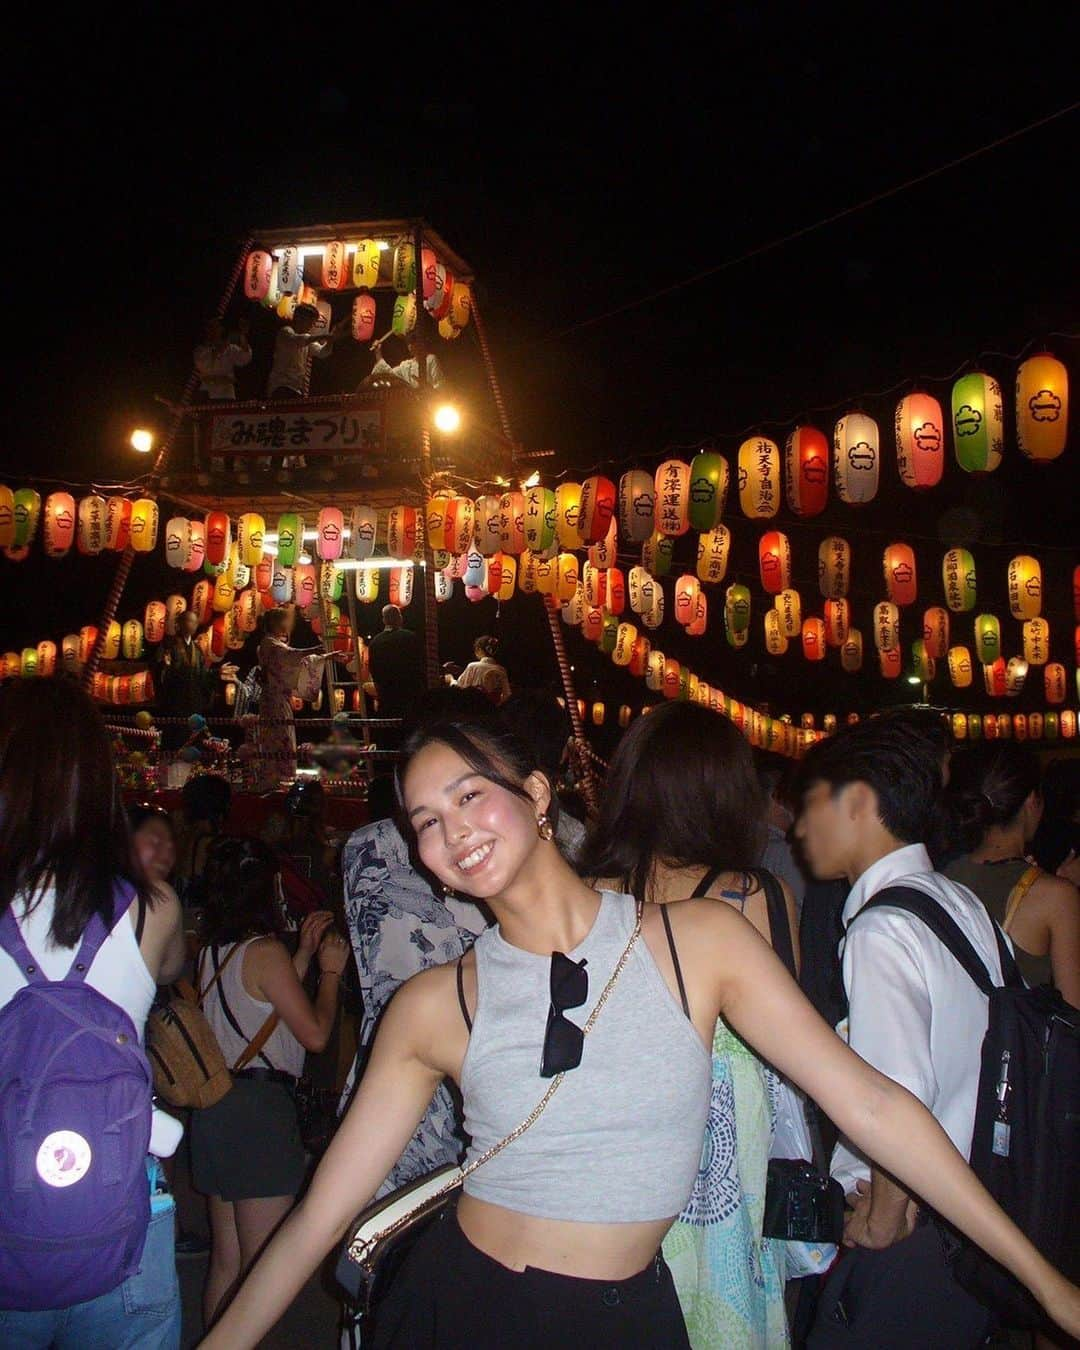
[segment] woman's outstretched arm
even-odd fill
[[[429,1063],[439,1021],[446,1023],[444,1001],[439,995],[447,983],[434,970],[414,978],[394,997],[384,1017],[360,1089],[317,1170],[308,1193],[275,1234],[224,1313],[201,1344],[208,1350],[240,1350],[254,1345],[274,1325],[327,1253],[339,1242],[390,1171],[412,1136],[445,1072]]]

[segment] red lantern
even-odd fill
[[[616,506],[616,488],[610,480],[602,476],[592,476],[582,483],[578,524],[579,539],[586,544],[596,543],[606,536]]]
[[[825,622],[819,617],[809,617],[803,621],[802,630],[802,645],[804,657],[811,661],[820,661],[825,659],[827,642]]]
[[[413,590],[413,569],[404,567],[390,569],[390,578],[389,591],[390,603],[403,609],[408,607],[412,600]]]
[[[247,299],[261,302],[267,295],[270,289],[273,261],[272,254],[262,250],[253,250],[246,256],[244,276],[244,292]]]
[[[681,669],[680,664],[677,660],[670,658],[665,658],[663,663],[662,690],[664,697],[670,700],[678,699],[680,690],[680,682]]]
[[[601,638],[604,617],[603,610],[598,607],[592,607],[587,610],[582,627],[583,636],[587,641],[597,642]]]
[[[220,511],[214,511],[207,514],[205,525],[206,546],[205,553],[206,561],[215,566],[220,566],[228,561],[231,543],[231,524],[227,514]]]
[[[648,639],[642,636],[638,636],[633,643],[629,667],[630,674],[639,678],[645,676],[649,656],[651,651],[651,645]]]
[[[879,651],[879,665],[881,675],[887,679],[895,679],[900,675],[902,667],[902,652],[898,646],[889,650]]]
[[[791,572],[791,547],[786,535],[777,531],[771,531],[761,536],[758,549],[760,578],[763,589],[769,594],[777,595],[789,587]]]
[[[624,574],[621,569],[614,567],[607,570],[607,596],[606,605],[611,614],[618,616],[624,612],[626,603],[626,584]]]
[[[390,556],[399,559],[411,559],[415,553],[417,538],[417,510],[411,506],[403,505],[391,508],[388,519],[387,530],[387,549]]]
[[[360,343],[368,343],[373,339],[375,332],[377,310],[375,297],[366,292],[354,297],[351,315],[351,330],[354,340]]]
[[[895,543],[888,546],[884,553],[883,565],[886,588],[890,600],[896,605],[903,607],[914,603],[917,595],[917,582],[915,556],[911,547],[902,543]]]
[[[1044,682],[1045,696],[1048,703],[1056,705],[1062,704],[1065,700],[1066,692],[1066,671],[1064,665],[1057,663],[1050,663],[1044,667]]]
[[[106,547],[111,550],[124,551],[130,542],[130,529],[132,513],[132,501],[127,498],[115,496],[108,498],[106,505]]]
[[[1004,697],[1007,692],[1007,666],[1004,657],[998,657],[993,663],[983,666],[986,693],[993,697]]]
[[[701,636],[705,634],[707,626],[707,598],[705,594],[699,591],[695,599],[693,617],[686,630],[688,636]]]
[[[786,496],[789,509],[799,516],[815,516],[824,509],[828,498],[829,450],[825,435],[815,427],[797,426],[788,437],[785,447]]]
[[[689,518],[691,471],[690,465],[680,460],[670,459],[661,464],[655,474],[655,519],[657,532],[662,536],[679,537],[689,530],[690,523]]]
[[[895,420],[898,465],[902,482],[909,487],[922,490],[934,487],[941,479],[944,461],[944,422],[941,406],[937,399],[926,393],[916,392],[906,396],[897,405]]]
[[[850,602],[845,598],[825,600],[824,609],[824,621],[827,645],[831,647],[841,648],[846,640],[850,626]]]

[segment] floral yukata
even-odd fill
[[[280,638],[267,636],[260,643],[257,654],[262,680],[257,733],[258,765],[255,790],[263,792],[276,790],[283,780],[292,780],[296,771],[296,743],[291,697],[302,683],[301,696],[313,697],[326,659],[326,653],[296,650]]]

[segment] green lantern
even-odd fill
[[[304,522],[302,517],[295,513],[289,512],[281,515],[278,520],[277,533],[277,563],[279,567],[288,568],[295,566],[303,547]]]
[[[607,654],[613,653],[616,647],[619,624],[619,620],[617,616],[605,613],[602,622],[599,646],[601,651]]]
[[[961,377],[953,386],[951,402],[955,452],[958,463],[965,472],[980,474],[992,472],[1001,463],[1004,439],[1002,394],[999,383],[984,372],[973,372]]]
[[[735,583],[728,587],[725,596],[725,621],[731,631],[737,634],[746,634],[749,628],[751,616],[751,594],[748,587],[740,583]],[[736,645],[745,645],[745,640]]]
[[[711,530],[719,523],[725,507],[729,483],[729,470],[727,462],[722,455],[707,450],[695,456],[690,467],[689,517],[691,528],[703,532]]]
[[[654,578],[669,575],[672,564],[674,548],[674,538],[655,533],[643,543],[642,550],[642,565]]]
[[[984,666],[993,664],[1001,655],[1001,644],[1000,625],[996,616],[984,613],[977,616],[974,626],[976,651],[978,659]]]
[[[16,490],[13,495],[14,535],[14,548],[22,548],[31,542],[35,534],[40,514],[41,502],[40,494],[33,489],[24,487]]]

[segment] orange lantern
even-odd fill
[[[664,462],[658,469],[655,476],[655,519],[657,533],[669,537],[679,537],[689,530],[690,465],[680,460],[672,459]]]
[[[861,632],[857,629],[849,627],[846,639],[841,647],[841,665],[844,672],[855,673],[861,670],[863,662],[863,640]]]
[[[1063,739],[1071,740],[1076,738],[1077,734],[1077,714],[1072,710],[1065,710],[1061,712],[1059,719],[1060,727],[1060,732]]]
[[[271,254],[263,250],[253,250],[246,256],[244,272],[244,292],[247,299],[261,302],[267,295],[270,289],[272,270],[274,261]]]
[[[621,615],[624,611],[626,603],[626,586],[624,574],[621,569],[613,567],[606,570],[606,606],[610,613],[616,616]]]
[[[123,551],[130,541],[130,530],[132,511],[132,503],[130,499],[117,496],[107,498],[106,509],[106,548],[116,551]]]
[[[884,578],[889,599],[896,605],[903,607],[914,604],[917,594],[917,581],[915,556],[911,546],[901,543],[892,543],[885,549],[883,560]]]
[[[1025,741],[1028,737],[1028,720],[1025,714],[1020,713],[1013,715],[1013,728],[1015,739],[1019,741]]]
[[[411,559],[416,549],[417,537],[417,512],[414,507],[402,505],[391,508],[388,518],[387,533],[387,551],[391,557],[399,559]]]
[[[615,510],[616,492],[614,484],[606,477],[594,475],[582,483],[578,521],[579,542],[591,544],[603,539],[606,535]]]
[[[681,666],[677,660],[670,658],[665,658],[663,665],[662,691],[665,698],[673,700],[678,698],[681,686]]]
[[[471,315],[472,305],[471,288],[465,282],[455,282],[452,294],[448,319],[453,327],[460,330],[467,326]]]
[[[648,661],[651,653],[651,644],[648,639],[643,636],[639,636],[635,640],[632,647],[629,666],[630,674],[639,678],[646,674]]]
[[[80,500],[78,506],[77,545],[79,553],[90,556],[96,555],[104,549],[107,540],[106,523],[106,514],[107,508],[105,499],[97,494],[92,494]]]
[[[14,511],[15,505],[14,494],[11,489],[4,484],[0,484],[0,548],[9,549],[15,547],[15,520]]]
[[[727,571],[730,549],[731,535],[727,527],[721,524],[709,531],[699,535],[697,554],[697,577],[703,582],[710,584],[718,584],[724,580]]]
[[[144,629],[146,640],[153,645],[159,643],[165,638],[166,608],[163,602],[155,600],[148,603],[144,612]]]
[[[74,541],[76,521],[74,496],[66,492],[57,492],[49,495],[45,501],[44,522],[44,541],[46,554],[50,557],[59,558],[69,551]]]
[[[929,656],[935,659],[941,659],[945,657],[948,649],[950,624],[948,611],[940,607],[932,607],[925,611],[923,619],[923,639]]]
[[[788,640],[783,628],[780,613],[773,607],[765,613],[764,620],[765,643],[767,652],[774,656],[781,656],[785,654],[788,648]]]
[[[850,602],[845,598],[825,600],[824,607],[824,623],[827,646],[841,648],[846,640],[850,626]]]
[[[708,603],[706,595],[699,591],[695,599],[693,616],[686,628],[687,635],[694,637],[705,635],[707,627],[707,619]]]
[[[1052,461],[1062,454],[1066,446],[1068,417],[1068,375],[1065,366],[1047,352],[1027,358],[1018,369],[1016,388],[1017,436],[1020,449],[1028,458],[1040,462]]]
[[[897,679],[902,671],[902,653],[900,647],[897,646],[889,650],[879,652],[879,667],[882,677],[888,679]]]
[[[785,589],[774,600],[774,607],[780,616],[782,630],[786,637],[790,639],[800,636],[802,624],[801,607],[801,599],[798,591],[794,589]]]
[[[927,393],[916,392],[906,396],[897,405],[895,423],[898,465],[902,482],[909,487],[920,490],[934,487],[941,479],[944,461],[943,415],[939,401]]]
[[[155,500],[147,498],[136,499],[132,506],[130,533],[130,543],[135,552],[150,553],[156,545],[158,530],[158,507]]]
[[[758,547],[759,569],[762,587],[767,593],[775,596],[790,586],[791,572],[791,547],[786,535],[777,531],[770,531],[761,536]]]
[[[828,498],[829,450],[825,435],[815,427],[797,426],[788,437],[785,446],[785,475],[787,504],[794,513],[803,517],[817,515],[824,509]]]
[[[1023,625],[1023,647],[1024,657],[1030,665],[1042,666],[1047,663],[1049,655],[1050,632],[1048,622],[1041,617],[1026,621]]]
[[[878,491],[880,458],[879,431],[877,421],[862,412],[853,412],[844,416],[835,424],[833,440],[833,468],[838,497],[846,504],[862,504],[873,500]]]
[[[236,606],[239,627],[243,633],[251,633],[256,630],[259,614],[259,595],[254,589],[246,589],[240,596]]]
[[[623,535],[629,542],[640,543],[648,539],[653,530],[656,493],[654,478],[644,470],[636,469],[623,474],[619,481],[618,498],[618,510],[619,526]]]
[[[1050,663],[1045,666],[1044,673],[1044,686],[1046,701],[1051,704],[1060,705],[1065,701],[1066,691],[1066,669],[1061,663]]]
[[[213,566],[221,566],[227,562],[231,546],[231,524],[227,513],[219,511],[208,512],[205,522],[205,560]]]
[[[582,625],[582,632],[585,639],[594,642],[598,642],[602,634],[604,614],[602,609],[595,607],[588,607]]]
[[[597,726],[603,725],[605,718],[605,704],[599,701],[595,701],[592,705],[591,710],[591,716],[593,724]]]
[[[851,549],[846,540],[838,536],[829,536],[819,545],[818,560],[819,588],[823,597],[836,599],[846,597],[850,586],[851,562]]]
[[[955,688],[968,688],[972,682],[972,663],[969,649],[961,645],[949,647],[947,656],[950,678]]]
[[[775,441],[761,437],[753,437],[742,442],[738,454],[738,479],[740,507],[746,517],[761,519],[775,517],[780,505],[780,453]]]
[[[1033,557],[1019,554],[1010,561],[1008,571],[1008,588],[1010,609],[1014,618],[1024,620],[1036,618],[1042,613],[1042,576],[1040,563]]]
[[[389,589],[390,603],[404,609],[411,603],[413,592],[413,568],[391,568]]]
[[[509,491],[500,497],[500,547],[503,552],[514,555],[519,555],[525,550],[525,503],[524,494],[520,491]]]
[[[878,604],[874,610],[874,624],[875,644],[879,652],[891,652],[899,649],[899,611],[895,603],[886,601]]]
[[[824,622],[820,617],[812,616],[804,620],[802,627],[802,644],[803,654],[806,659],[812,661],[820,661],[825,659],[827,642],[826,627]]]
[[[1007,667],[1003,657],[999,657],[991,663],[983,665],[984,683],[987,694],[993,697],[1004,697],[1007,691]]]

